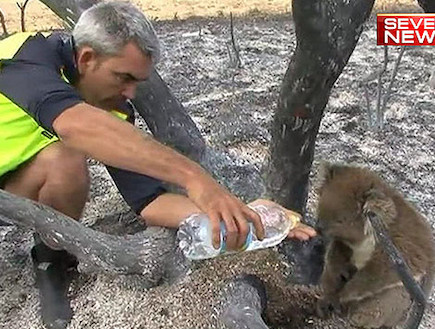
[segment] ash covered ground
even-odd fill
[[[230,37],[228,19],[157,22],[156,29],[163,43],[163,58],[158,67],[160,73],[195,121],[209,145],[226,155],[218,161],[231,162],[225,168],[228,172],[216,172],[217,176],[232,176],[223,179],[233,191],[247,200],[261,196],[263,189],[259,174],[267,156],[270,135],[268,131],[276,105],[281,82],[296,43],[293,23],[288,16],[239,18],[235,20],[235,34],[240,46],[243,68],[231,68],[227,47]],[[367,108],[361,81],[367,74],[379,68],[383,59],[383,48],[376,46],[375,20],[373,18],[367,25],[347,66],[333,89],[318,136],[311,180],[314,185],[319,161],[325,160],[360,163],[375,170],[396,187],[435,225],[435,190],[434,186],[435,116],[432,98],[435,92],[428,85],[435,55],[432,47],[410,48],[406,50],[387,109],[385,129],[376,133],[367,128]],[[285,278],[289,268],[274,249],[208,261],[194,265],[188,276],[173,284],[166,283],[153,289],[142,288],[140,277],[82,274],[72,288],[71,295],[75,316],[69,328],[223,328],[217,317],[221,289],[228,279],[241,272],[255,273],[265,281],[269,295],[267,317],[271,328],[352,328],[341,319],[321,320],[314,316],[315,287],[289,286]],[[34,284],[29,253],[32,244],[30,232],[14,227],[0,228],[0,328],[40,328],[37,293]],[[83,221],[88,225],[110,232],[126,232],[125,227],[138,226],[101,165],[91,161],[93,187]],[[421,329],[427,329],[435,327],[435,302],[432,294]],[[376,80],[370,83],[372,109],[375,103]],[[309,201],[309,211],[313,212],[316,196],[312,191]],[[398,49],[390,48],[390,60],[397,58]],[[388,78],[393,68],[390,63],[387,73]]]

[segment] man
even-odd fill
[[[227,230],[226,241],[229,249],[235,249],[243,245],[248,231],[248,221],[252,221],[260,239],[265,235],[258,215],[216,182],[197,164],[142,133],[132,125],[134,114],[128,100],[134,98],[137,84],[147,79],[159,55],[159,44],[152,25],[138,9],[124,1],[99,4],[84,12],[73,31],[72,38],[56,34],[46,37],[41,34],[16,34],[1,42],[0,49],[0,188],[47,205],[75,219],[79,219],[88,195],[89,181],[86,157],[92,157],[104,163],[126,201],[150,225],[178,227],[180,220],[195,212],[206,212],[212,224],[214,245],[219,245],[220,220],[224,222]],[[37,235],[32,254],[36,272],[36,281],[40,291],[43,323],[50,328],[64,328],[71,318],[72,312],[66,295],[69,283],[69,272],[76,264],[75,258],[65,251],[52,249]],[[290,234],[296,238],[307,239],[316,234],[310,227],[301,226]],[[186,196],[169,193],[163,188],[162,180],[185,188]]]

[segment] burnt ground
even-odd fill
[[[247,200],[260,196],[263,190],[258,174],[266,159],[270,135],[268,131],[277,101],[281,81],[296,43],[293,23],[287,16],[251,17],[235,19],[235,33],[240,46],[241,68],[232,68],[227,47],[230,37],[228,19],[193,19],[185,21],[156,22],[156,29],[163,43],[163,58],[158,67],[160,73],[195,121],[210,146],[228,154],[236,163],[233,174],[238,183],[229,182],[230,188]],[[360,163],[375,170],[413,202],[430,221],[434,229],[435,220],[434,155],[435,151],[434,110],[432,98],[434,93],[429,84],[435,53],[432,47],[409,48],[405,52],[387,109],[385,127],[379,132],[368,128],[366,100],[361,82],[369,73],[380,67],[383,59],[383,48],[376,46],[375,20],[368,22],[355,51],[333,89],[318,136],[311,179],[313,184],[320,160]],[[216,318],[216,305],[221,285],[236,273],[246,272],[255,273],[265,280],[270,292],[268,319],[271,328],[351,328],[342,319],[322,321],[312,314],[316,293],[315,288],[289,286],[285,278],[286,265],[274,250],[213,260],[194,266],[192,273],[182,281],[172,285],[167,284],[148,290],[133,288],[119,277],[83,275],[71,292],[76,315],[70,328],[221,328]],[[39,328],[36,312],[38,307],[28,256],[30,233],[16,228],[2,228],[0,232],[0,327],[15,328]],[[120,215],[127,211],[102,167],[92,162],[93,180],[94,184],[85,216],[85,222],[90,225],[103,222],[109,217],[120,223]],[[435,326],[435,302],[432,294],[421,329],[428,329]],[[368,83],[373,109],[375,102],[376,80]],[[308,207],[312,213],[316,198],[312,191]],[[386,88],[392,69],[392,62],[382,85]],[[397,58],[398,49],[390,48],[390,60]]]

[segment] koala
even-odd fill
[[[317,312],[322,318],[333,312],[337,312],[348,319],[352,325],[364,328],[391,328],[405,321],[407,312],[411,305],[411,299],[395,270],[390,263],[381,246],[376,241],[373,227],[364,214],[368,211],[372,211],[379,216],[386,226],[393,242],[403,256],[416,280],[428,297],[434,281],[435,265],[435,246],[431,228],[423,216],[397,191],[382,180],[376,173],[362,167],[325,163],[321,171],[318,192],[319,198],[317,207],[318,227],[319,231],[328,242],[325,257],[325,263],[320,282],[322,295],[317,304]]]

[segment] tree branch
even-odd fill
[[[25,26],[25,10],[27,5],[29,1],[30,0],[24,0],[26,1],[22,4],[21,4],[17,2],[16,4],[20,10],[21,18],[21,31],[24,32],[26,31]]]
[[[417,329],[423,316],[426,304],[426,296],[419,284],[415,280],[406,262],[400,252],[395,246],[390,237],[387,229],[384,223],[378,215],[370,211],[365,214],[375,230],[376,237],[386,254],[391,264],[398,274],[404,285],[404,286],[410,295],[414,303],[411,315],[403,328],[410,329]]]
[[[164,272],[167,262],[173,259],[175,244],[175,235],[173,231],[161,228],[152,230],[148,229],[133,235],[121,236],[116,236],[93,230],[51,208],[24,198],[15,196],[0,189],[0,220],[13,224],[34,229],[51,245],[64,249],[77,257],[80,263],[80,269],[87,272],[105,272],[121,274],[142,274],[151,286],[157,284]]]
[[[404,53],[407,47],[403,46],[401,48],[396,62],[391,76],[390,82],[385,95],[383,101],[381,112],[382,118],[383,118],[385,113],[386,107],[387,104],[391,95],[392,87],[397,75],[398,69],[399,66]],[[381,127],[382,129],[383,123],[383,119]]]
[[[367,84],[364,84],[364,93],[366,101],[367,111],[367,113],[368,127],[372,127],[373,123],[372,122],[372,114],[370,102],[369,89]]]
[[[383,127],[383,113],[381,105],[382,91],[382,78],[387,69],[388,61],[388,46],[384,45],[384,62],[381,70],[379,70],[378,75],[377,97],[376,109],[377,123],[377,128],[382,129]]]
[[[228,49],[229,53],[231,66],[235,67],[240,68],[242,67],[242,63],[240,58],[239,47],[235,37],[234,31],[233,16],[231,11],[230,13],[230,27],[231,43],[232,49],[234,53],[234,57],[233,59],[232,53],[230,49]]]
[[[5,21],[5,17],[3,12],[0,7],[0,22],[3,30],[3,34],[7,37],[9,34],[7,30],[7,29]]]
[[[176,98],[156,70],[153,70],[149,78],[138,85],[136,96],[132,101],[136,108],[138,113],[143,117],[154,137],[160,141],[176,149],[185,155],[196,161],[200,161],[205,153],[206,145],[204,140],[200,132],[191,118],[181,104]]]

